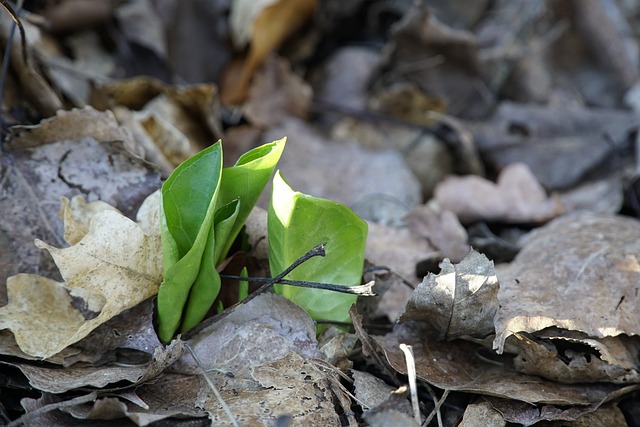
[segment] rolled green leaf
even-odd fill
[[[214,260],[218,257],[224,243],[227,239],[239,212],[240,201],[237,199],[217,210],[214,219],[213,238],[210,240],[205,249],[199,273],[192,286],[189,295],[187,303],[185,304],[184,315],[180,329],[183,332],[187,331],[202,321],[211,307],[220,290],[221,280]]]
[[[285,138],[252,149],[240,157],[234,166],[225,168],[222,173],[222,180],[218,200],[219,205],[224,205],[235,199],[241,199],[240,211],[227,239],[216,261],[220,262],[226,257],[230,248],[271,177],[284,149],[286,142]]]
[[[158,322],[158,333],[162,342],[170,342],[180,325],[183,311],[193,284],[199,275],[204,253],[208,246],[214,247],[213,225],[217,194],[222,173],[222,150],[220,142],[217,143],[188,159],[175,170],[163,185],[161,193],[161,237],[163,242],[164,278],[159,290],[157,300]]]

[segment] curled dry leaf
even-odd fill
[[[411,343],[416,361],[416,372],[418,377],[440,388],[474,393],[489,396],[499,397],[522,407],[533,409],[537,417],[536,421],[543,419],[573,420],[586,413],[592,412],[606,402],[638,389],[638,385],[621,385],[602,383],[592,384],[587,387],[582,384],[562,384],[537,376],[520,373],[515,370],[510,357],[492,355],[481,345],[462,340],[446,341],[439,341],[433,328],[429,325],[413,322],[405,322],[397,325],[393,332],[384,336],[376,336],[375,341],[382,349],[393,368],[402,374],[406,374],[406,365],[403,354],[398,347],[400,343]]]
[[[495,316],[496,337],[493,347],[499,352],[506,351],[520,353],[519,367],[524,371],[567,382],[605,381],[616,382],[639,382],[638,340],[640,320],[638,305],[637,284],[640,277],[640,263],[636,255],[640,252],[640,223],[635,220],[618,216],[581,213],[562,217],[535,231],[528,238],[523,249],[509,267],[500,272],[500,308]],[[528,360],[526,354],[533,354],[536,358]],[[514,334],[520,339],[507,339]]]
[[[529,222],[545,222],[563,213],[564,209],[557,198],[548,198],[544,189],[538,182],[527,165],[520,163],[515,163],[505,167],[501,172],[495,184],[485,179],[476,176],[450,177],[437,186],[434,192],[434,198],[446,209],[453,211],[464,224],[476,221]]]
[[[155,231],[151,234],[145,234],[141,226],[112,209],[102,209],[97,212],[89,222],[89,230],[76,244],[64,249],[55,248],[37,239],[36,244],[39,248],[47,250],[53,257],[66,283],[61,283],[37,275],[21,274],[7,279],[8,304],[0,309],[0,329],[11,329],[22,351],[33,356],[47,358],[85,337],[95,328],[109,319],[155,294],[162,279],[162,263],[159,230],[159,223],[144,225],[145,229]],[[155,199],[156,207],[159,202],[158,194],[154,193],[151,197]],[[81,309],[76,308],[79,300],[85,306]]]
[[[170,86],[159,80],[148,77],[137,77],[126,80],[112,82],[93,86],[90,100],[92,105],[99,109],[113,110],[124,127],[131,133],[137,145],[143,148],[147,159],[162,167],[163,172],[167,173],[183,161],[201,149],[210,145],[213,138],[222,134],[220,118],[218,91],[214,84],[195,84],[182,87]]]
[[[453,339],[465,336],[483,338],[494,332],[493,319],[498,306],[497,294],[499,287],[492,262],[483,255],[472,250],[459,264],[453,264],[446,258],[440,265],[442,270],[439,275],[430,274],[418,285],[406,306],[405,311],[399,321],[417,320],[430,323],[438,332],[441,338]]]

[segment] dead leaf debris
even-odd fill
[[[0,81],[0,424],[30,426],[207,425],[376,426],[456,426],[640,426],[640,320],[637,313],[640,257],[640,117],[640,4],[619,0],[548,1],[228,0],[38,0],[12,3],[13,17],[0,8],[0,45],[6,62]],[[221,138],[226,166],[253,147],[286,136],[290,141],[278,166],[299,191],[345,203],[370,224],[362,283],[374,281],[376,295],[351,308],[352,325],[332,325],[316,337],[316,325],[302,309],[275,294],[264,293],[208,319],[195,331],[163,347],[155,331],[155,297],[162,275],[158,188],[178,164]],[[251,250],[231,253],[227,266],[251,265],[268,277],[267,190],[246,224],[246,238]],[[401,345],[412,352],[416,370],[409,369]]]

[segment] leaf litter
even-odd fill
[[[294,425],[412,425],[413,420],[401,343],[413,346],[423,418],[435,425],[616,425],[637,425],[639,346],[636,316],[638,190],[635,154],[637,127],[636,6],[622,2],[582,2],[561,7],[551,2],[499,1],[460,6],[457,2],[304,2],[296,20],[286,20],[287,1],[264,2],[243,13],[239,1],[181,2],[140,0],[87,9],[70,0],[32,6],[26,24],[28,52],[37,66],[25,67],[18,38],[12,40],[11,71],[6,77],[2,119],[13,126],[0,154],[0,244],[0,310],[0,346],[2,421],[8,423],[23,414],[26,425],[73,425],[83,420],[99,426],[127,420],[137,425],[230,422],[184,345],[191,345],[238,420],[245,424],[287,423]],[[267,293],[163,348],[154,328],[154,292],[160,280],[154,200],[141,205],[181,161],[222,137],[237,154],[286,134],[290,141],[281,165],[294,186],[307,193],[344,202],[369,222],[366,277],[374,278],[379,297],[357,303],[362,316],[352,314],[356,334],[330,328],[316,340],[314,324],[303,311],[284,299]],[[255,208],[248,229],[257,262],[266,260],[265,212]],[[239,30],[250,48],[243,52],[228,42]],[[7,47],[10,19],[1,15],[0,40]],[[246,20],[244,26],[229,22],[228,10]]]

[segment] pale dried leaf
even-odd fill
[[[607,398],[607,403],[595,409],[589,406],[573,406],[565,407],[553,405],[536,406],[513,400],[490,397],[484,397],[502,416],[507,422],[525,426],[537,425],[554,427],[558,426],[577,427],[628,427],[623,414],[616,403],[609,402],[617,397],[615,393]]]
[[[482,400],[478,402],[469,404],[466,408],[462,419],[458,427],[483,427],[487,426],[500,427],[506,426],[506,422],[500,413],[490,405],[487,401]]]
[[[441,338],[453,339],[465,336],[483,338],[494,332],[493,318],[498,308],[497,294],[499,287],[492,262],[483,255],[472,250],[459,264],[452,264],[447,258],[440,264],[441,270],[439,275],[429,274],[415,290],[408,303],[400,321],[416,320],[430,323],[438,332]]]
[[[262,294],[245,304],[239,305],[225,317],[202,330],[190,341],[194,351],[212,377],[226,402],[242,425],[256,425],[271,424],[278,415],[291,414],[294,419],[294,424],[307,425],[313,420],[321,425],[333,425],[337,419],[331,397],[328,376],[308,359],[323,357],[317,346],[314,324],[306,312],[285,298],[272,294]],[[198,388],[197,406],[209,412],[216,425],[227,423],[228,419],[208,385],[202,380]],[[173,367],[174,371],[195,374],[200,372],[191,355],[185,354]]]
[[[394,272],[413,283],[418,283],[420,279],[416,275],[416,264],[420,261],[427,258],[437,256],[437,250],[425,239],[421,238],[405,227],[400,228],[378,224],[373,222],[369,222],[369,232],[367,238],[366,251],[365,253],[368,260],[377,265],[383,265],[389,267]]]
[[[279,57],[271,56],[266,61],[261,70],[255,75],[249,91],[249,96],[242,108],[248,121],[257,126],[268,128],[288,117],[298,117],[305,120],[313,95],[312,90],[308,83],[292,72],[290,64],[284,59]]]
[[[11,146],[22,149],[40,146],[66,140],[75,140],[89,135],[99,141],[123,141],[129,150],[138,154],[133,145],[133,139],[131,135],[125,128],[121,127],[111,111],[98,111],[89,106],[79,109],[73,109],[69,111],[61,110],[57,112],[55,116],[42,120],[38,125],[18,126],[12,128]]]
[[[37,240],[36,246],[50,251],[66,283],[61,283],[33,275],[19,275],[8,279],[9,303],[0,309],[0,327],[11,329],[21,350],[36,357],[47,358],[85,337],[95,328],[109,319],[155,294],[162,279],[162,261],[159,235],[145,235],[140,226],[114,210],[101,210],[91,220],[88,233],[77,244],[65,249],[59,249]],[[82,299],[85,307],[80,311],[72,307],[72,297]]]
[[[355,396],[362,405],[362,409],[366,410],[377,407],[384,402],[395,389],[395,388],[387,384],[381,379],[367,372],[353,371],[352,374],[354,382],[354,388]]]
[[[92,202],[88,202],[80,195],[72,197],[71,201],[65,197],[61,197],[60,217],[63,219],[65,228],[64,234],[64,238],[66,242],[72,245],[78,243],[88,232],[91,219],[100,211],[107,210],[117,211],[117,209],[108,203],[98,200]]]
[[[507,166],[502,170],[495,184],[483,178],[477,176],[449,177],[434,189],[434,198],[443,208],[453,211],[463,223],[482,221],[521,222],[526,223],[547,221],[563,213],[564,209],[557,198],[548,198],[545,191],[527,166],[522,163],[516,163]]]
[[[640,222],[619,216],[582,213],[562,217],[535,231],[529,236],[523,249],[510,266],[500,272],[501,287],[498,296],[500,307],[495,317],[496,337],[493,346],[499,352],[506,351],[518,354],[515,365],[524,371],[565,382],[583,382],[606,381],[618,383],[640,382],[638,351],[640,347],[637,285],[640,274],[640,264],[636,256],[640,248]],[[533,333],[532,337],[522,333]],[[519,339],[508,338],[513,335]]]
[[[640,315],[637,310],[638,296],[635,291],[640,275],[640,264],[636,256],[640,251],[640,223],[636,220],[619,216],[583,213],[564,216],[535,231],[528,237],[524,247],[510,266],[499,273],[500,289],[498,297],[501,306],[496,315],[495,323],[497,336],[493,346],[501,352],[508,336],[516,332],[535,332],[551,327],[582,332],[595,338],[624,334],[639,335]]]
[[[285,298],[272,294],[262,294],[248,303],[238,306],[223,319],[207,327],[190,340],[192,348],[206,368],[225,369],[233,372],[237,375],[254,366],[282,358],[291,352],[296,352],[308,358],[322,356],[317,347],[314,323],[305,311]],[[199,369],[189,354],[185,355],[174,367],[182,372],[198,373]]]
[[[160,18],[155,12],[153,4],[151,0],[136,0],[118,5],[114,11],[114,16],[119,23],[119,27],[122,31],[127,40],[134,42],[149,49],[155,53],[159,59],[167,60],[167,45],[165,32]]]
[[[422,237],[438,248],[442,257],[448,258],[454,263],[460,262],[469,252],[471,248],[467,243],[468,237],[467,232],[453,212],[439,207],[437,203],[432,202],[425,205],[420,205],[412,209],[406,217],[405,222],[410,230],[414,233]]]
[[[330,199],[352,207],[365,198],[375,198],[381,195],[389,196],[408,208],[417,205],[421,198],[419,183],[407,166],[400,153],[393,150],[367,150],[352,141],[344,142],[329,140],[312,127],[296,118],[289,118],[277,126],[273,127],[263,135],[263,140],[267,141],[281,138],[284,134],[293,142],[286,147],[278,166],[289,183],[299,191],[319,197]],[[270,194],[270,184],[265,193]]]

